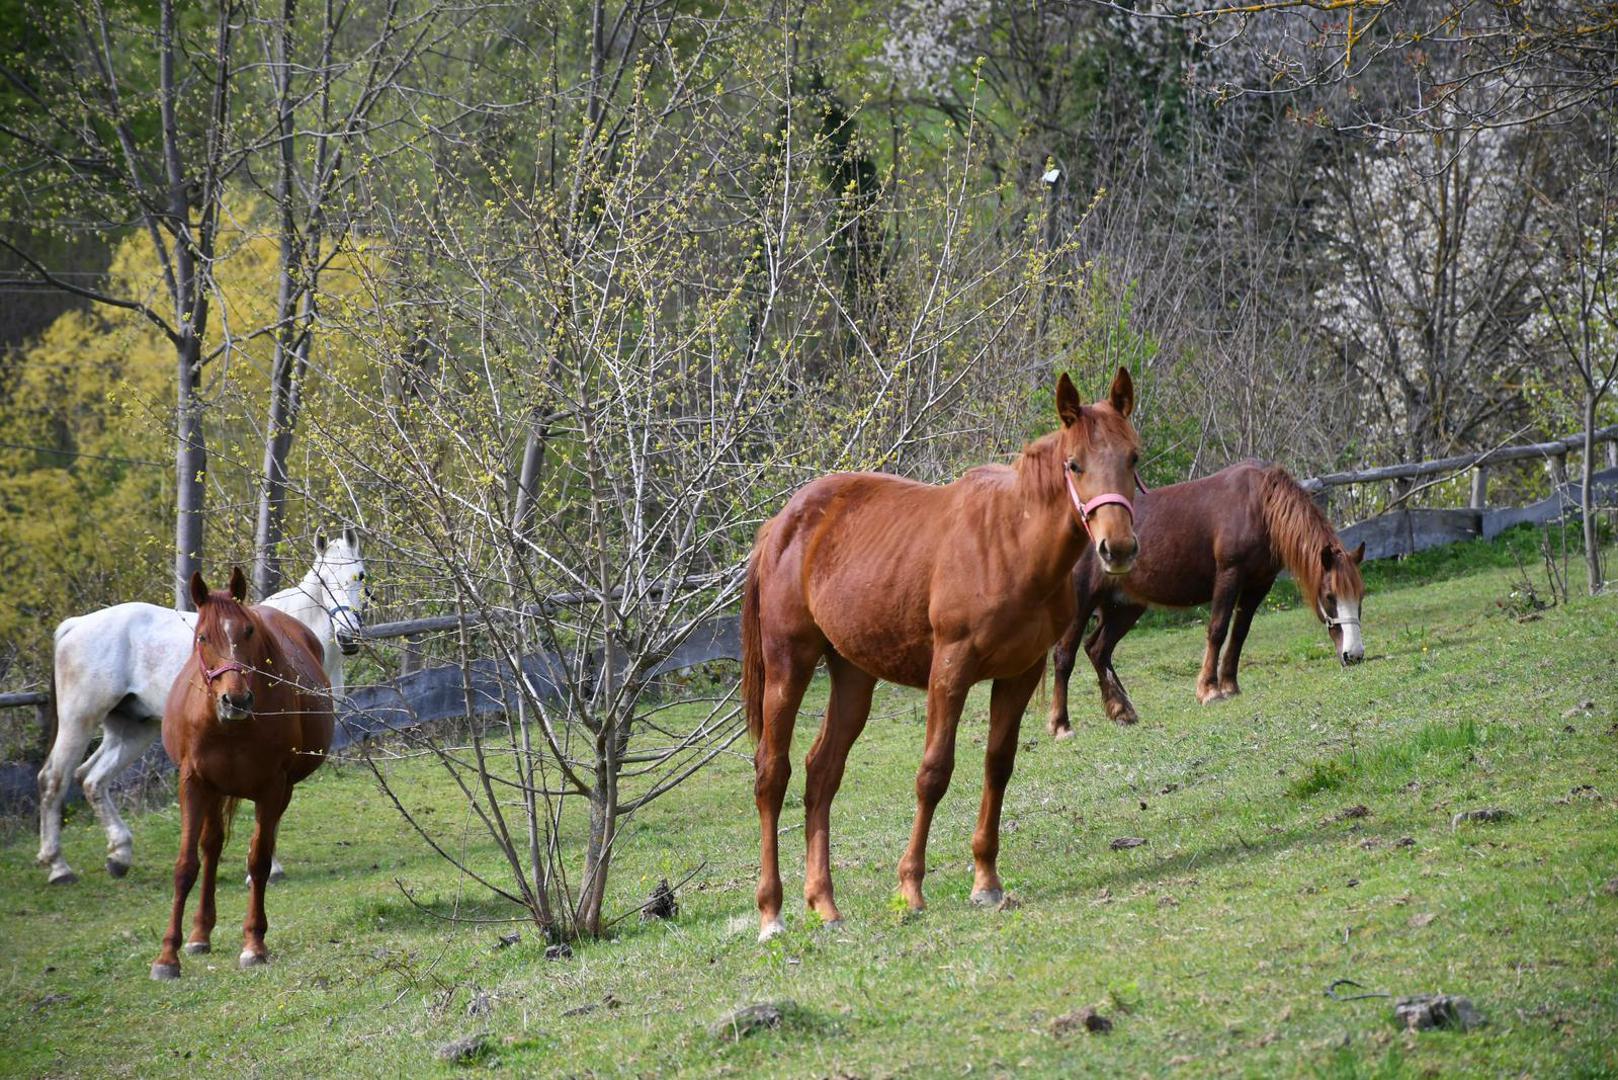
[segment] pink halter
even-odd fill
[[[1096,510],[1105,505],[1118,505],[1124,508],[1133,520],[1135,513],[1132,504],[1128,498],[1119,493],[1110,492],[1099,495],[1086,502],[1079,497],[1071,469],[1063,468],[1070,500],[1087,532],[1090,533],[1089,518]],[[1137,473],[1135,477],[1136,486],[1142,494],[1147,492]]]
[[[244,675],[249,674],[249,668],[234,659],[225,659],[217,667],[209,668],[203,656],[200,641],[195,643],[195,648],[199,669],[208,685],[227,672],[235,671]]]

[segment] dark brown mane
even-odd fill
[[[1363,584],[1357,564],[1347,555],[1328,519],[1307,493],[1283,467],[1272,465],[1264,469],[1261,489],[1265,519],[1274,554],[1292,574],[1307,604],[1319,593],[1323,570],[1320,554],[1323,548],[1330,548],[1336,557],[1336,565],[1346,582],[1352,584],[1352,594],[1356,599],[1363,594]]]

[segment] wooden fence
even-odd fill
[[[1368,559],[1389,558],[1465,540],[1489,539],[1520,523],[1548,523],[1581,506],[1582,487],[1567,481],[1567,457],[1584,449],[1581,434],[1563,439],[1423,462],[1325,474],[1300,481],[1304,488],[1323,497],[1333,487],[1472,473],[1470,506],[1459,509],[1397,509],[1346,527],[1341,534],[1350,548],[1364,540]],[[470,686],[463,688],[462,671],[456,664],[422,668],[422,636],[460,627],[462,617],[450,615],[375,624],[365,630],[371,641],[400,640],[397,677],[377,684],[352,686],[340,706],[334,750],[368,737],[417,725],[466,717],[468,699],[474,716],[498,714],[512,707],[515,692],[508,675],[491,660],[472,664]],[[1545,460],[1555,482],[1552,495],[1524,507],[1488,507],[1486,498],[1490,466],[1531,459]],[[739,660],[739,621],[726,615],[703,623],[678,650],[661,660],[651,674],[663,675],[717,660]],[[0,806],[33,801],[35,763],[0,764]],[[42,693],[0,693],[0,708],[34,708],[39,725],[42,759],[53,735],[49,695]],[[556,657],[537,653],[523,659],[523,671],[542,695],[556,693]],[[1611,466],[1594,475],[1595,505],[1618,506],[1618,461],[1610,461]],[[1618,451],[1617,425],[1596,431],[1596,442]],[[547,607],[584,602],[589,598],[571,595],[550,598]],[[153,748],[147,770],[168,765],[160,748]]]

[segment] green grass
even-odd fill
[[[1524,623],[1498,613],[1514,572],[1505,565],[1423,574],[1418,560],[1384,572],[1366,606],[1367,663],[1342,670],[1318,624],[1304,611],[1264,612],[1249,638],[1241,698],[1204,708],[1192,698],[1201,627],[1138,631],[1119,649],[1118,664],[1144,720],[1131,730],[1103,723],[1090,678],[1075,676],[1075,740],[1050,742],[1037,697],[1007,800],[1001,870],[1021,907],[988,913],[966,905],[987,693],[975,694],[963,724],[955,783],[933,826],[927,913],[910,919],[893,902],[896,862],[908,832],[922,731],[917,693],[885,687],[853,757],[833,817],[834,872],[847,927],[810,929],[801,913],[802,809],[789,810],[783,845],[791,931],[764,948],[755,943],[756,829],[748,759],[739,753],[631,822],[625,835],[609,907],[632,908],[657,880],[705,863],[672,923],[621,922],[615,938],[549,963],[531,930],[516,947],[494,948],[506,925],[448,925],[406,902],[395,879],[438,906],[484,917],[505,914],[433,860],[354,765],[324,769],[294,799],[280,847],[292,879],[270,893],[272,967],[239,974],[232,961],[245,890],[233,872],[221,886],[217,955],[189,959],[177,985],[146,980],[166,915],[177,816],[172,806],[138,816],[135,870],[117,882],[100,873],[102,838],[82,806],[66,831],[67,855],[85,876],[77,887],[47,889],[20,827],[0,850],[0,1071],[17,1075],[181,1075],[212,1067],[282,1076],[456,1072],[433,1058],[437,1044],[486,1030],[494,1049],[470,1071],[572,1075],[815,1076],[1064,1075],[1618,1075],[1618,898],[1605,885],[1618,876],[1618,598],[1579,599]],[[1398,994],[1441,991],[1468,995],[1491,1020],[1480,1032],[1407,1035],[1393,1025],[1389,1001],[1331,1002],[1322,992],[1337,977]],[[784,1028],[721,1046],[704,1027],[732,1005],[769,999],[794,1001]],[[433,772],[399,770],[443,823],[465,818]],[[1110,1035],[1052,1035],[1052,1019],[1094,1005],[1116,1023]],[[1512,812],[1500,823],[1450,825],[1455,812],[1490,805]],[[812,700],[798,728],[797,762],[813,736],[819,711]],[[494,1002],[490,1015],[468,1018],[467,1004],[480,991]],[[1148,840],[1135,850],[1110,850],[1126,834]],[[228,849],[233,863],[243,855],[245,826]],[[609,995],[616,1005],[563,1016]],[[788,806],[801,808],[801,767]]]

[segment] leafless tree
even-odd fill
[[[1615,145],[1613,114],[1599,113],[1591,132],[1558,142],[1559,186],[1535,189],[1536,238],[1544,250],[1532,276],[1534,294],[1542,307],[1525,331],[1536,336],[1546,352],[1560,358],[1577,383],[1585,441],[1582,455],[1581,506],[1588,587],[1592,595],[1602,589],[1604,579],[1594,501],[1595,432],[1601,403],[1618,382],[1618,268],[1618,149]]]

